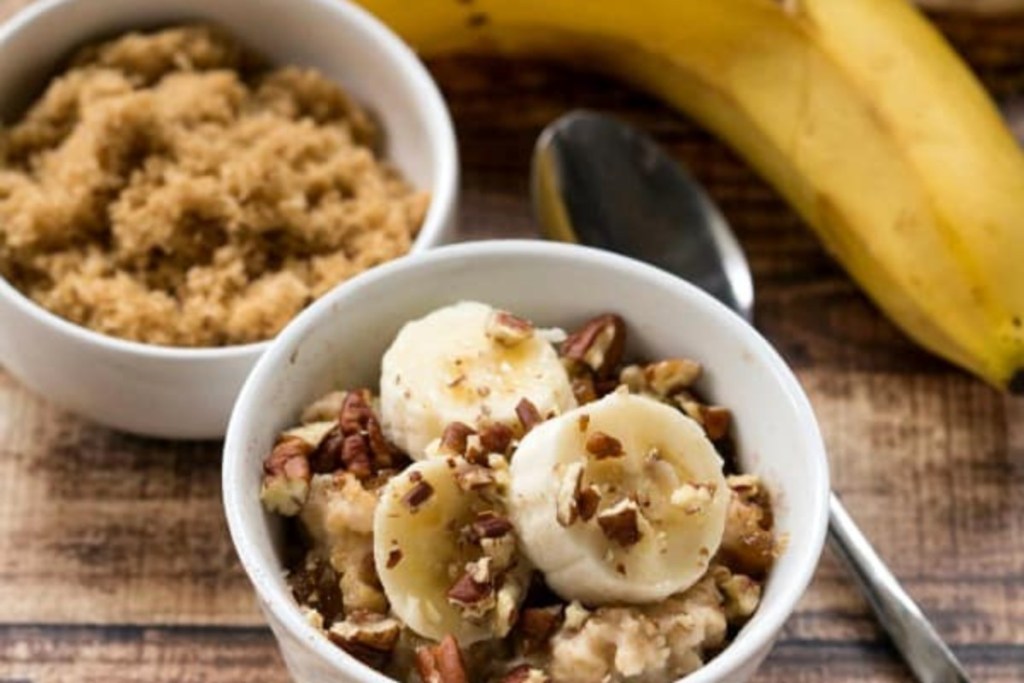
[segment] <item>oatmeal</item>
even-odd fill
[[[64,318],[106,334],[149,343],[182,346],[213,346],[253,342],[273,337],[297,312],[340,281],[407,252],[425,215],[427,196],[414,190],[374,152],[380,134],[366,113],[341,88],[316,71],[294,67],[266,68],[229,37],[208,26],[190,25],[144,34],[131,34],[81,49],[20,120],[0,130],[0,274],[36,302]]]
[[[348,653],[399,681],[527,683],[668,682],[696,670],[723,649],[758,609],[763,585],[778,552],[768,491],[756,476],[736,471],[729,410],[706,402],[694,387],[703,370],[696,360],[682,358],[625,364],[626,321],[613,314],[596,317],[569,335],[535,328],[528,321],[482,304],[462,302],[407,324],[385,356],[379,393],[366,389],[335,391],[309,404],[297,426],[284,432],[264,462],[263,506],[289,519],[289,538],[301,547],[289,569],[289,584],[311,624]]]

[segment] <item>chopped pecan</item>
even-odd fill
[[[453,455],[465,455],[467,447],[467,440],[470,435],[475,434],[475,431],[467,425],[461,422],[452,422],[447,425],[442,433],[440,445],[441,452]]]
[[[617,439],[601,431],[594,431],[588,437],[585,444],[586,450],[598,460],[621,457],[625,455],[621,442]]]
[[[483,557],[478,560],[467,564],[465,571],[450,588],[447,593],[448,602],[458,610],[462,617],[473,623],[484,623],[494,611],[497,604],[497,591],[491,558]]]
[[[397,458],[398,454],[396,449],[386,439],[379,421],[376,417],[372,416],[367,420],[366,431],[366,437],[373,456],[375,469],[385,469],[394,467],[400,464]]]
[[[695,361],[688,359],[668,359],[647,365],[644,371],[646,381],[652,391],[660,396],[669,396],[678,390],[688,388],[701,376],[702,366]]]
[[[494,472],[486,466],[476,464],[462,463],[462,465],[457,467],[455,474],[455,480],[460,489],[464,491],[479,491],[495,485],[496,483],[496,477]]]
[[[601,500],[601,495],[597,487],[592,484],[579,490],[576,495],[576,507],[579,518],[584,522],[589,521],[598,510]]]
[[[394,649],[401,632],[401,625],[396,619],[381,615],[357,612],[349,615],[345,620],[334,624],[327,632],[328,639],[336,645],[358,659],[372,666],[380,666],[385,663]]]
[[[288,437],[277,443],[263,463],[264,475],[261,490],[261,499],[265,508],[270,511],[287,516],[297,515],[308,496],[311,471],[309,456],[313,449],[306,441],[296,437]]]
[[[492,511],[485,511],[478,514],[472,523],[472,530],[475,537],[479,539],[490,538],[498,538],[507,535],[512,531],[513,527],[512,523],[507,518]]]
[[[418,647],[415,652],[415,665],[422,683],[469,683],[463,656],[456,640],[452,635],[446,635],[438,645]]]
[[[557,632],[563,621],[563,608],[559,605],[546,607],[536,607],[523,609],[517,625],[517,630],[520,640],[523,655],[529,655],[545,650],[552,636]]]
[[[357,433],[344,437],[342,445],[341,461],[344,468],[360,480],[370,479],[374,472],[370,451],[365,438]]]
[[[537,425],[541,423],[543,419],[535,405],[528,399],[524,397],[520,400],[515,409],[516,414],[522,424],[524,433],[531,431]]]
[[[570,335],[562,345],[561,352],[564,357],[588,367],[600,378],[607,377],[620,363],[625,349],[626,335],[626,327],[622,318],[614,314],[605,314],[592,319]]]
[[[403,552],[398,548],[393,548],[389,551],[386,563],[386,569],[392,569],[398,565],[403,558]]]
[[[584,405],[592,402],[598,400],[598,395],[594,380],[588,375],[573,377],[571,380],[571,388],[578,405]]]
[[[499,422],[493,422],[482,427],[479,433],[480,441],[482,446],[487,453],[493,453],[506,454],[512,442],[514,435],[511,428],[504,424]]]
[[[486,324],[486,335],[501,345],[508,347],[513,347],[531,338],[534,334],[534,326],[528,321],[506,311],[496,310],[491,313]]]
[[[640,518],[641,514],[635,502],[630,499],[625,499],[597,515],[597,523],[606,537],[621,546],[627,548],[639,542],[642,536],[640,525]]]
[[[725,437],[728,433],[731,422],[731,412],[726,408],[719,406],[701,406],[702,423],[708,438],[714,441]]]
[[[512,533],[494,538],[482,538],[479,543],[483,552],[484,556],[491,559],[493,569],[497,572],[501,572],[507,569],[513,564],[516,548],[516,542]]]
[[[466,571],[459,577],[447,592],[447,597],[449,601],[461,607],[474,606],[488,599],[493,597],[493,587],[490,582],[478,582],[470,571]]]
[[[310,456],[310,466],[313,473],[318,474],[325,474],[334,472],[341,467],[343,444],[345,440],[345,436],[340,427],[336,424],[322,440],[320,444]]]
[[[426,481],[420,479],[408,490],[402,498],[402,502],[413,511],[417,509],[433,495],[434,491],[433,487]]]
[[[339,575],[326,560],[309,556],[303,564],[289,573],[288,582],[297,603],[310,606],[316,610],[325,624],[332,624],[343,611],[343,598],[339,582]]]
[[[371,392],[367,389],[358,389],[347,392],[343,401],[338,420],[342,431],[346,436],[363,432],[366,428],[367,421],[373,417],[373,410],[371,406]]]
[[[766,574],[774,561],[776,548],[774,537],[771,531],[772,519],[765,495],[760,492],[737,492],[735,488],[729,504],[724,532],[719,551],[719,559],[734,571],[756,578],[761,578]]]

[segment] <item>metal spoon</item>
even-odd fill
[[[533,157],[532,192],[534,208],[543,232],[550,238],[587,244],[622,253],[654,264],[701,287],[752,322],[754,291],[747,261],[727,223],[700,185],[649,137],[619,121],[584,110],[565,115],[547,127],[538,140]],[[829,536],[833,549],[844,562],[910,669],[921,683],[965,683],[969,680],[960,663],[851,519],[835,494],[831,495]]]

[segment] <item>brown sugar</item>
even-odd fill
[[[265,69],[233,40],[209,26],[195,25],[129,35],[82,49],[18,123],[0,131],[0,273],[31,299],[64,318],[106,334],[149,343],[180,346],[215,346],[254,342],[272,337],[299,311],[334,285],[368,268],[407,253],[429,204],[427,194],[412,190],[396,171],[375,154],[377,131],[369,116],[337,86],[315,71],[293,67]]]

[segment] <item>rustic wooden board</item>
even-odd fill
[[[464,174],[463,237],[533,236],[527,197],[526,171],[532,142],[543,125],[570,107],[584,106],[611,111],[650,130],[707,183],[749,252],[758,296],[758,323],[796,370],[812,398],[830,449],[836,486],[867,533],[964,659],[975,680],[1002,683],[1024,680],[1024,480],[1024,401],[1007,399],[918,350],[877,313],[776,196],[726,149],[656,102],[603,79],[538,64],[451,60],[431,64],[449,99],[461,139]],[[0,371],[0,682],[287,681],[286,674],[231,547],[219,507],[219,444],[176,444],[124,436],[90,425],[31,395]],[[826,555],[813,586],[757,680],[761,683],[902,683],[911,681],[834,559]],[[945,18],[941,24],[1013,112],[1024,82],[1024,20]],[[25,0],[0,0],[0,16]]]

